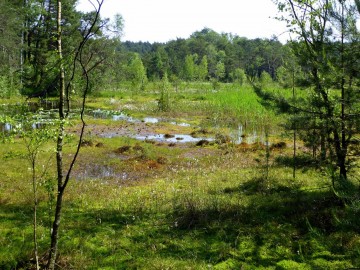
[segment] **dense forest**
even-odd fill
[[[229,33],[218,33],[210,28],[196,29],[189,37],[158,43],[123,41],[122,34],[126,23],[119,13],[113,18],[101,18],[101,10],[104,0],[89,0],[93,8],[91,12],[77,11],[77,0],[0,0],[0,172],[0,269],[355,269],[360,266],[360,186],[359,163],[360,147],[360,0],[273,0],[279,11],[279,20],[286,24],[292,40],[282,44],[275,35],[269,39],[250,39]]]
[[[309,67],[299,56],[296,61],[294,52],[301,49],[301,42],[296,38],[292,41],[285,44],[280,43],[275,35],[272,39],[249,39],[228,33],[218,33],[208,28],[196,31],[187,39],[180,38],[164,43],[134,42],[120,40],[123,23],[121,15],[116,16],[117,23],[111,23],[108,18],[98,20],[96,27],[100,29],[93,36],[87,52],[89,60],[93,62],[96,81],[110,88],[117,88],[123,81],[132,82],[134,87],[144,87],[145,82],[161,80],[166,73],[170,81],[198,81],[241,82],[247,80],[254,81],[260,78],[262,74],[270,75],[271,80],[287,84],[285,77],[290,65],[296,70],[297,85],[304,86],[309,84]],[[2,56],[1,67],[1,78],[2,84],[1,95],[5,97],[9,89],[18,90],[25,95],[56,95],[57,70],[53,67],[57,64],[54,55],[56,51],[55,33],[56,25],[52,19],[56,11],[54,1],[18,1],[4,1],[0,2],[2,10],[1,21],[3,26],[1,37]],[[88,28],[94,13],[84,13],[76,10],[76,1],[64,1],[63,22],[63,35],[69,37],[64,40],[64,52],[69,55],[75,52],[77,44]],[[340,40],[330,40],[336,34],[324,33],[332,36],[311,38],[322,38],[327,45],[326,52],[328,58],[335,60],[341,47]],[[357,58],[356,36],[346,31],[346,38],[356,39],[349,42],[344,39],[346,50],[355,52],[351,56]],[[333,17],[338,21],[342,18]]]
[[[170,81],[203,81],[216,80],[222,82],[244,81],[246,76],[252,80],[260,77],[263,72],[268,73],[272,79],[277,80],[277,72],[289,58],[287,46],[282,44],[275,38],[271,39],[258,39],[252,40],[226,33],[219,33],[207,28],[194,32],[189,38],[170,41],[165,44],[157,43],[121,41],[107,19],[100,21],[98,27],[102,27],[100,32],[91,40],[91,58],[96,63],[97,71],[96,78],[103,80],[101,85],[116,88],[121,82],[130,81],[138,87],[147,81],[160,80],[166,73]],[[26,95],[55,94],[55,84],[57,77],[57,71],[53,68],[54,64],[55,43],[54,38],[55,25],[51,18],[55,11],[51,2],[27,3],[33,6],[30,10],[22,6],[23,1],[2,1],[2,21],[6,30],[1,36],[2,52],[1,71],[3,84],[18,89],[21,84],[21,93]],[[75,9],[75,1],[65,1],[63,14],[64,20],[64,35],[72,37],[65,40],[64,49],[66,53],[71,53],[87,27],[93,14],[83,14]],[[6,95],[6,91],[2,89],[2,96]]]

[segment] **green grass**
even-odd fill
[[[275,114],[269,111],[261,105],[259,98],[250,85],[241,86],[234,84],[220,84],[219,90],[213,90],[210,83],[183,83],[179,86],[178,91],[171,89],[169,94],[170,98],[170,110],[167,112],[159,112],[157,104],[160,94],[156,84],[153,83],[144,91],[140,93],[125,89],[106,91],[97,94],[95,99],[89,97],[88,106],[94,108],[121,110],[130,115],[137,117],[142,117],[152,115],[158,115],[162,117],[196,119],[201,122],[203,126],[210,126],[219,125],[223,127],[233,127],[237,128],[240,124],[248,128],[262,130],[266,124],[270,129],[275,129],[280,120]]]
[[[360,250],[360,237],[357,226],[357,219],[351,216],[354,212],[345,207],[326,189],[320,189],[324,184],[323,176],[314,170],[300,171],[296,181],[291,179],[291,169],[273,163],[268,179],[261,178],[262,170],[251,160],[257,157],[261,158],[261,153],[250,153],[234,151],[226,156],[209,156],[196,160],[171,158],[170,170],[146,174],[140,182],[120,184],[112,180],[96,179],[71,182],[65,202],[60,244],[60,262],[66,267],[77,269],[206,269],[237,269],[241,267],[248,269],[342,269],[358,265],[358,257]],[[1,247],[1,268],[11,269],[31,258],[31,208],[27,194],[15,189],[11,194],[4,192],[0,209]],[[42,252],[46,251],[48,244],[46,223],[48,219],[46,212],[45,194],[43,194],[40,209],[40,243]],[[83,148],[83,156],[99,154],[113,148],[114,142],[104,140],[105,149]],[[26,179],[20,177],[12,180],[25,189],[28,184]],[[155,151],[155,146],[149,144],[149,151]],[[13,190],[8,184],[4,190]]]
[[[298,165],[296,179],[292,178],[291,149],[273,149],[270,154],[269,173],[265,178],[265,161],[266,155],[264,147],[226,144],[201,147],[190,145],[173,146],[139,141],[121,137],[106,139],[87,134],[85,139],[92,142],[91,146],[83,146],[65,197],[59,247],[59,263],[63,269],[330,269],[345,269],[360,266],[359,203],[355,201],[344,203],[333,195],[328,176],[311,162],[311,158],[305,153]],[[26,269],[32,257],[32,215],[30,174],[26,161],[20,158],[26,151],[20,139],[11,144],[2,144],[0,150],[0,171],[4,172],[0,185],[0,269]],[[226,114],[237,119],[263,119],[268,112],[257,103],[257,98],[250,88],[235,89],[224,84],[218,92],[201,92],[190,91],[175,95],[179,112],[173,111],[165,115],[191,120],[193,116],[203,120],[214,112],[225,118]],[[39,186],[39,214],[38,218],[40,254],[45,256],[49,246],[48,194],[44,186]],[[157,96],[150,93],[133,99],[129,96],[117,99],[108,109],[114,110],[130,101],[135,107]],[[109,176],[76,177],[86,169],[98,168],[102,166],[115,173]],[[72,139],[65,146],[64,158],[68,161],[74,149],[76,140]],[[91,119],[88,124],[94,125],[115,126],[122,123]],[[93,105],[104,104],[106,99],[92,98]],[[48,153],[39,160],[39,169],[46,162]],[[278,121],[271,113],[269,121],[273,126]],[[49,166],[48,175],[54,175],[54,166]],[[44,150],[51,149],[50,145],[44,145]],[[152,111],[157,116],[163,113]],[[170,129],[165,124],[161,129]],[[117,177],[125,174],[124,179]]]
[[[250,86],[238,87],[230,85],[228,87],[216,93],[212,93],[209,98],[213,107],[212,109],[215,121],[220,122],[224,122],[235,127],[240,124],[248,127],[260,129],[266,125],[274,126],[279,122],[275,115],[262,106],[259,99],[252,88]]]

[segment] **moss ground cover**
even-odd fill
[[[78,162],[75,168],[65,202],[60,244],[59,264],[64,269],[346,269],[360,266],[359,204],[355,202],[346,203],[336,198],[331,191],[326,173],[315,166],[309,166],[311,159],[302,147],[297,151],[309,162],[298,163],[296,179],[292,178],[291,147],[274,142],[287,141],[277,136],[270,137],[275,146],[270,149],[268,164],[266,149],[262,144],[234,144],[230,141],[221,141],[200,145],[193,143],[165,143],[150,141],[140,141],[124,136],[104,138],[94,133],[106,127],[115,129],[127,123],[100,119],[88,119],[89,132],[85,138]],[[32,214],[30,172],[24,156],[26,150],[21,139],[16,139],[14,143],[2,144],[0,149],[2,178],[0,184],[0,269],[28,269],[32,256]],[[241,97],[239,91],[223,87],[218,93],[209,91],[201,94],[187,93],[180,100],[178,108],[166,113],[157,112],[155,108],[142,111],[144,115],[178,118],[198,126],[176,126],[165,124],[150,124],[147,128],[165,133],[188,133],[201,130],[202,121],[214,112],[218,112],[225,117],[221,123],[226,127],[232,123],[226,121],[225,116],[231,114],[233,118],[248,117],[257,117],[251,110],[256,109],[260,119],[267,112],[257,104],[255,97],[248,97],[243,106],[232,101]],[[48,246],[51,199],[49,195],[54,166],[51,156],[52,147],[50,142],[43,146],[44,153],[39,162],[39,167],[49,163],[46,177],[39,187],[39,243],[41,254],[46,254]],[[144,100],[155,102],[156,95],[152,94],[132,101],[132,105],[139,108]],[[107,109],[118,110],[127,103],[116,97],[111,97],[116,100]],[[76,139],[71,137],[66,144],[65,154],[70,158]],[[105,103],[106,98],[93,98],[93,104]],[[281,120],[271,115],[274,124]],[[246,95],[251,95],[250,89],[245,89]],[[76,130],[76,124],[68,129]]]

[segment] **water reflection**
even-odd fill
[[[158,118],[150,117],[145,117],[144,119],[143,117],[143,122],[148,123],[158,123],[159,121],[159,119]]]
[[[56,100],[57,101],[51,100],[41,100],[38,102],[27,102],[27,104],[29,111],[34,113],[41,109],[46,111],[53,110],[57,110],[59,106],[59,102]]]
[[[264,144],[265,142],[265,136],[263,132],[259,132],[255,130],[248,132],[245,133],[245,131],[242,125],[240,124],[238,127],[238,129],[233,130],[230,135],[233,140],[234,143],[237,144],[245,143],[250,144],[259,143],[257,142]]]
[[[2,133],[8,133],[14,130],[15,127],[11,124],[9,123],[0,123],[0,129]],[[23,129],[26,129],[24,130],[39,129],[43,128],[47,125],[46,124],[45,122],[35,122],[37,123],[33,123],[29,126]],[[26,125],[19,124],[17,126],[16,125],[17,129],[21,129]]]
[[[154,135],[150,135],[144,136],[136,135],[132,136],[136,139],[141,140],[147,140],[159,142],[167,142],[172,143],[179,142],[183,143],[194,142],[198,142],[202,140],[214,141],[213,140],[215,139],[211,138],[198,138],[200,137],[195,138],[190,135],[178,134],[176,134],[170,137],[168,135],[164,134],[156,134]]]
[[[1,130],[3,133],[8,132],[12,130],[12,125],[8,123],[0,123]]]
[[[169,123],[171,124],[183,127],[189,127],[192,126],[188,123],[180,122],[180,123],[173,121]]]
[[[39,102],[29,102],[24,105],[20,104],[12,105],[6,105],[0,106],[0,112],[6,115],[22,115],[32,113],[32,120],[34,123],[27,129],[37,129],[42,128],[54,119],[58,119],[58,102],[56,101],[43,100]],[[131,123],[142,123],[157,124],[161,122],[165,122],[182,127],[188,127],[192,125],[184,122],[179,122],[172,120],[153,117],[134,118],[120,111],[113,110],[93,109],[86,109],[85,114],[96,119],[110,119],[114,121],[125,121]],[[251,144],[259,142],[264,144],[266,142],[263,130],[246,130],[240,123],[237,128],[232,130],[229,134],[233,143],[238,144],[244,143]],[[172,143],[181,142],[198,142],[202,140],[214,140],[214,138],[195,138],[190,135],[177,134],[173,137],[169,137],[164,134],[138,135],[136,134],[131,137],[141,140],[151,140],[159,142],[168,142]],[[0,130],[4,133],[11,132],[14,128],[10,123],[0,123]],[[100,136],[110,138],[120,136],[116,133],[107,133]],[[78,114],[79,110],[74,106],[74,112],[71,116]],[[22,127],[21,122],[18,127]]]

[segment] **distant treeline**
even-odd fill
[[[165,78],[173,83],[184,81],[236,82],[241,84],[247,80],[255,82],[262,77],[288,86],[294,83],[298,85],[308,85],[312,83],[309,79],[313,76],[305,50],[305,43],[300,40],[283,44],[275,37],[268,39],[250,39],[227,33],[218,33],[208,27],[195,32],[187,39],[180,38],[163,43],[120,41],[123,25],[122,17],[118,14],[115,26],[107,19],[102,20],[94,27],[87,47],[82,49],[81,56],[91,76],[90,91],[101,89],[119,89],[125,84],[133,89],[145,89],[146,81],[157,81]],[[19,93],[32,97],[58,94],[58,65],[56,45],[56,8],[52,0],[35,0],[33,1],[0,1],[0,24],[4,27],[0,28],[0,97],[6,97]],[[94,12],[84,13],[76,9],[77,0],[65,0],[63,4],[63,34],[66,38],[62,44],[63,48],[65,73],[72,73],[72,60],[85,32],[86,33],[95,14]],[[322,55],[327,55],[325,61],[334,61],[342,65],[355,63],[358,56],[357,41],[339,43],[339,39],[320,39],[313,45],[323,44]],[[82,67],[77,63],[77,68],[72,76],[74,78],[67,88],[73,93],[81,93],[84,82]],[[347,49],[352,52],[350,61],[343,58],[351,55],[338,53]],[[351,78],[358,75],[352,70]],[[318,59],[323,59],[319,53]]]
[[[276,79],[276,70],[283,65],[283,61],[287,58],[285,46],[276,37],[269,39],[249,39],[226,33],[220,34],[209,28],[204,28],[203,30],[194,32],[189,38],[185,39],[180,38],[164,43],[134,42],[128,41],[123,42],[118,48],[119,52],[128,53],[126,57],[129,63],[134,56],[130,53],[135,53],[139,55],[146,70],[146,75],[149,80],[156,80],[161,78],[166,72],[169,78],[175,78],[188,81],[216,79],[223,82],[232,82],[238,80],[244,73],[251,79],[258,77],[265,71],[274,79]]]

